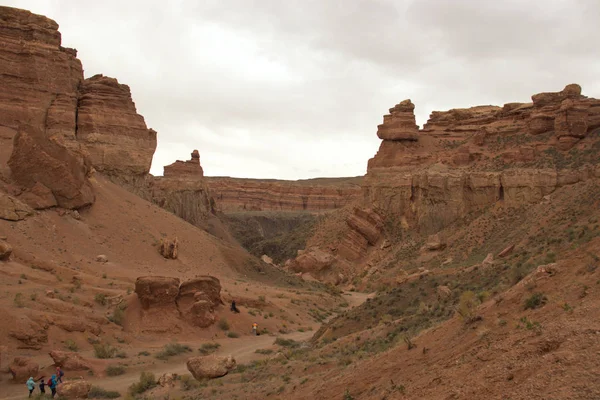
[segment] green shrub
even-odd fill
[[[147,351],[142,351],[138,353],[138,356],[150,356],[150,353]]]
[[[236,332],[232,331],[229,331],[227,334],[228,337],[231,338],[239,338],[240,335]]]
[[[300,343],[292,339],[288,339],[277,337],[274,343],[275,344],[284,347],[294,348],[298,348],[300,345]]]
[[[191,352],[192,350],[188,345],[184,345],[174,342],[165,345],[162,350],[155,355],[155,358],[162,360],[167,360],[169,357],[178,355],[187,352]]]
[[[78,349],[78,345],[71,339],[67,339],[64,343],[65,348],[70,351],[76,352],[80,349]]]
[[[102,388],[95,386],[93,386],[90,390],[88,394],[88,398],[109,399],[113,399],[121,397],[120,393],[116,391],[108,391]]]
[[[138,394],[144,393],[144,392],[153,388],[157,385],[156,379],[153,373],[149,372],[142,372],[139,381],[131,385],[128,390],[130,395],[134,396]]]
[[[120,365],[111,365],[107,367],[105,371],[107,376],[117,376],[125,374],[126,370],[124,366]]]
[[[230,326],[227,320],[223,318],[221,318],[218,323],[218,326],[221,330],[226,331],[230,329]]]
[[[107,298],[106,294],[102,293],[97,293],[94,298],[95,302],[103,306],[107,304]]]
[[[118,305],[113,312],[112,316],[109,317],[109,320],[114,323],[118,325],[123,326],[123,324],[125,317],[125,313],[126,305]]]
[[[534,293],[527,299],[526,299],[524,307],[525,310],[530,309],[535,309],[541,307],[547,303],[547,298],[544,294],[540,293]]]
[[[15,306],[19,308],[23,308],[25,306],[22,293],[18,292],[20,293],[16,293],[13,301]]]
[[[201,384],[190,375],[185,374],[180,377],[181,387],[182,390],[187,391],[201,387]]]
[[[216,351],[221,345],[217,343],[205,343],[199,348],[199,352],[203,355],[207,355]]]
[[[117,351],[117,349],[108,344],[95,344],[94,347],[94,353],[96,357],[96,358],[103,359],[107,359],[114,358],[115,355]]]
[[[254,352],[258,354],[268,355],[273,353],[274,351],[271,349],[258,349]]]
[[[457,310],[458,313],[462,318],[467,323],[472,321],[474,312],[477,306],[477,301],[475,293],[471,291],[466,291],[461,294],[458,305]]]

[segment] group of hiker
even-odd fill
[[[236,313],[240,313],[239,309],[237,308],[235,300],[233,300],[231,304],[230,309],[231,311]],[[258,332],[258,325],[255,321],[252,325],[252,334],[256,336],[256,335],[260,335]]]
[[[36,387],[36,381],[40,381],[38,386],[41,394],[46,394],[46,385],[51,390],[51,394],[53,398],[55,397],[58,384],[62,382],[62,378],[64,375],[64,373],[60,367],[56,367],[56,374],[54,374],[46,381],[44,376],[35,379],[31,377],[27,380],[26,385],[29,391],[29,397],[31,397]]]

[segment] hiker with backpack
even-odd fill
[[[62,378],[64,375],[64,373],[60,367],[59,365],[57,368],[56,366],[56,371],[57,381],[58,383],[62,383]]]
[[[50,389],[51,389],[52,397],[53,398],[54,398],[56,394],[57,384],[58,386],[56,375],[52,375],[50,379],[48,380],[47,384]]]

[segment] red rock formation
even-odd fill
[[[384,140],[411,141],[417,141],[418,127],[416,123],[414,112],[415,105],[408,99],[398,104],[393,108],[390,109],[390,115],[384,115],[384,123],[378,126],[377,134],[379,138]]]
[[[174,163],[164,167],[164,172],[163,176],[168,178],[172,177],[181,178],[186,177],[199,179],[204,176],[202,168],[200,164],[200,156],[198,150],[194,150],[191,154],[191,160],[187,161],[182,161],[178,160]]]
[[[24,188],[32,189],[31,195],[24,195],[24,201],[36,208],[44,208],[56,205],[66,208],[79,208],[93,203],[95,198],[88,178],[93,166],[98,170],[123,179],[147,175],[156,145],[156,133],[146,128],[143,118],[137,114],[127,86],[118,84],[116,80],[98,75],[84,81],[81,62],[76,57],[76,50],[62,47],[57,23],[48,18],[15,8],[1,7],[0,12],[0,85],[0,180],[13,180]],[[40,184],[49,190],[40,195]]]
[[[315,211],[337,209],[349,204],[359,198],[361,194],[360,182],[363,178],[328,178],[293,181],[249,179],[214,177],[207,178],[211,193],[215,200],[217,210],[224,212],[247,211]]]
[[[154,130],[148,129],[143,117],[137,113],[135,105],[132,100],[129,86],[119,83],[116,79],[100,75],[96,75],[83,81],[79,90],[77,122],[77,140],[85,146],[89,153],[94,168],[109,175],[128,177],[135,176],[144,176],[148,174],[157,143],[157,135]]]
[[[146,310],[152,306],[169,305],[174,304],[179,292],[179,279],[175,278],[155,276],[150,276],[137,278],[135,285],[135,292],[143,306]]]

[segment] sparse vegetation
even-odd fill
[[[291,348],[296,348],[300,347],[300,343],[292,339],[287,339],[279,337],[274,341],[274,345],[275,344],[279,346]]]
[[[184,353],[189,352],[193,352],[189,345],[184,345],[174,342],[165,345],[162,350],[155,355],[155,358],[162,360],[166,360],[170,357],[178,355]]]
[[[218,343],[204,343],[199,349],[200,354],[205,355],[211,354],[212,353],[216,351],[221,345]]]
[[[126,305],[124,304],[120,304],[114,309],[113,313],[109,318],[110,321],[118,325],[123,326],[123,325],[125,318],[125,313]]]
[[[133,384],[129,387],[128,391],[130,395],[135,396],[153,388],[157,385],[156,379],[153,373],[145,371],[141,373],[139,381]]]
[[[106,294],[102,293],[97,293],[94,298],[94,301],[99,304],[105,306],[107,303],[107,298]]]
[[[530,297],[526,299],[524,307],[525,310],[530,309],[535,309],[541,307],[547,303],[547,298],[544,294],[540,293],[535,293],[530,296]]]
[[[218,326],[221,330],[226,331],[228,331],[230,328],[230,326],[227,320],[223,318],[221,318],[218,322]]]
[[[107,359],[114,358],[116,353],[117,353],[117,349],[108,344],[100,344],[100,343],[94,345],[94,353],[96,357],[96,358],[103,359]]]
[[[258,349],[254,352],[258,354],[268,355],[273,353],[274,351],[271,349]]]
[[[77,352],[79,349],[77,344],[71,339],[67,339],[64,343],[64,347],[68,350],[73,352]]]
[[[227,337],[232,338],[239,338],[240,335],[236,332],[232,331],[230,331],[227,333]]]
[[[146,351],[142,351],[138,353],[138,356],[149,356],[151,355],[150,352]]]
[[[124,366],[120,365],[111,365],[107,367],[105,371],[107,376],[117,376],[125,374],[126,370]]]
[[[24,302],[22,293],[18,292],[20,293],[16,293],[13,300],[14,305],[18,308],[22,308],[25,307],[25,303]]]
[[[202,384],[196,380],[190,375],[187,374],[180,377],[180,381],[181,389],[185,391],[196,389],[202,386]]]
[[[93,386],[88,394],[88,398],[105,399],[115,399],[121,397],[120,393],[116,391],[109,391],[105,389],[95,386]]]

